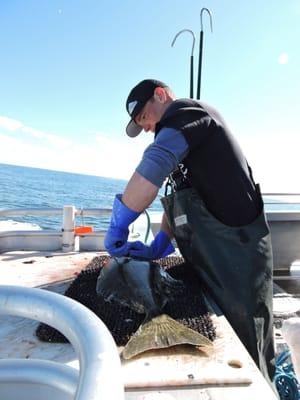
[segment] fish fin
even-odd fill
[[[177,280],[173,278],[162,268],[157,264],[154,263],[153,270],[153,289],[156,294],[160,297],[166,297],[170,298],[174,297],[182,292],[185,287],[185,285],[181,280]],[[162,306],[164,306],[167,301],[162,301]]]
[[[111,292],[109,293],[108,291],[104,290],[101,288],[102,289],[97,288],[97,296],[99,296],[104,297],[102,298],[106,301],[108,301],[108,299],[110,296]]]
[[[116,291],[99,290],[98,289],[97,295],[102,297],[105,301],[110,302],[114,299],[117,293]]]
[[[208,338],[178,322],[165,314],[159,316],[154,318],[145,324],[140,326],[136,333],[132,336],[122,351],[122,355],[124,359],[129,359],[147,350],[165,348],[182,344],[187,344],[204,347],[211,347],[212,343]]]
[[[102,297],[105,301],[110,302],[114,301],[115,302],[125,306],[130,307],[131,304],[127,297],[121,293],[116,289],[107,290],[106,288],[98,288],[97,293],[98,296]]]

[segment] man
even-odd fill
[[[173,252],[170,238],[174,237],[183,256],[197,271],[204,285],[223,312],[265,377],[273,378],[274,368],[273,360],[274,356],[272,325],[272,254],[269,230],[264,215],[262,198],[243,153],[219,113],[209,105],[189,99],[177,99],[165,83],[151,79],[146,79],[133,88],[128,97],[126,107],[131,119],[126,129],[128,135],[135,138],[142,130],[155,133],[154,142],[145,151],[142,159],[131,178],[123,195],[117,195],[114,202],[111,222],[105,240],[106,249],[113,256],[127,255],[150,260],[160,258]],[[128,242],[128,226],[151,204],[167,176],[173,192],[161,199],[165,211],[160,229],[150,246],[137,242]]]

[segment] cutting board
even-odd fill
[[[122,360],[122,367],[123,381],[127,389],[142,388],[157,388],[199,385],[248,385],[255,381],[259,381],[262,377],[259,371],[225,318],[226,317],[213,315],[212,318],[217,330],[217,337],[213,343],[213,347],[205,351],[188,345],[171,347],[166,349],[145,352],[130,360]],[[63,362],[78,369],[79,365],[76,353],[70,344],[60,343],[47,343],[39,341],[35,334],[38,322],[22,318],[3,315],[0,319],[0,358],[40,358]]]
[[[166,349],[148,351],[135,357],[130,360],[122,360],[122,369],[125,386],[129,388],[170,387],[204,384],[208,385],[249,384],[254,380],[255,374],[260,373],[248,353],[227,321],[224,316],[219,316],[213,315],[212,318],[217,330],[217,337],[213,343],[213,348],[200,350],[202,349],[187,345],[176,346]]]

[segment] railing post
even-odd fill
[[[74,232],[75,226],[75,207],[73,206],[68,205],[63,207],[63,224],[62,233],[63,231],[62,240],[62,251],[65,252],[71,252],[75,250],[75,230]]]

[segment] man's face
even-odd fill
[[[142,127],[145,132],[155,132],[155,128],[156,124],[160,120],[163,113],[163,107],[162,103],[158,101],[153,97],[146,103],[146,104],[139,114],[136,116],[135,121],[138,125]]]

